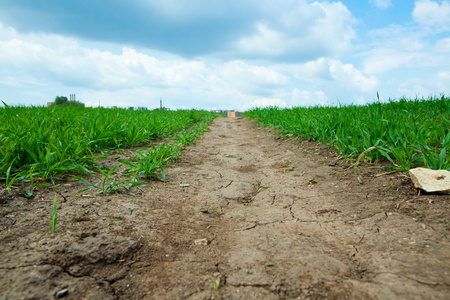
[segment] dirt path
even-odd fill
[[[66,198],[59,210],[60,232],[51,238],[48,233],[48,220],[30,223],[23,220],[33,213],[44,220],[51,210],[47,204],[18,200],[16,207],[2,208],[0,291],[3,299],[49,298],[67,288],[67,299],[215,299],[447,299],[450,292],[449,196],[437,195],[418,196],[408,178],[400,174],[374,177],[382,171],[369,169],[367,165],[353,169],[345,169],[324,145],[275,139],[270,130],[258,128],[255,124],[242,118],[218,118],[204,138],[188,148],[183,160],[167,172],[168,183],[153,182],[154,189],[145,190],[144,196],[112,195],[92,198],[72,195],[80,187],[74,184],[59,193]],[[43,199],[51,199],[52,193],[38,195]],[[218,291],[213,288],[219,282]]]

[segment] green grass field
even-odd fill
[[[96,170],[100,168],[96,162],[105,151],[122,149],[137,146],[148,146],[150,150],[135,157],[134,163],[144,164],[144,159],[153,161],[154,168],[162,170],[164,164],[180,155],[182,147],[196,139],[203,131],[207,130],[207,125],[218,115],[204,111],[192,110],[166,111],[157,110],[147,111],[116,109],[73,107],[11,107],[4,105],[0,110],[0,180],[6,180],[8,185],[15,181],[26,181],[33,180],[52,181],[63,178],[68,174],[92,174],[91,170]],[[135,166],[136,176],[150,177],[152,171],[146,171],[141,175]],[[164,140],[163,145],[154,146],[151,142],[155,140]],[[160,165],[155,161],[158,157]]]
[[[280,134],[290,137],[300,137],[315,141],[319,141],[333,148],[339,155],[351,158],[356,158],[369,148],[371,150],[364,155],[369,159],[375,161],[386,159],[392,163],[391,169],[408,172],[410,168],[418,166],[434,169],[443,169],[450,170],[450,160],[449,156],[450,144],[450,99],[443,96],[439,98],[391,101],[385,103],[379,102],[361,106],[352,105],[335,107],[297,107],[289,109],[281,109],[274,107],[261,109],[255,108],[245,113],[245,117],[259,122],[261,126],[277,128]]]

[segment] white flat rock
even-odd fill
[[[411,179],[417,188],[419,188],[429,193],[450,193],[450,172],[445,170],[435,170],[424,168],[416,168],[410,170],[409,173]]]

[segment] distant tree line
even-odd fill
[[[65,96],[58,96],[55,98],[54,105],[65,106],[80,106],[84,107],[85,105],[85,104],[77,100],[67,100],[69,99]]]

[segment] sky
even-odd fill
[[[0,0],[0,99],[9,105],[43,105],[59,96],[76,95],[77,99],[88,106],[159,107],[160,101],[168,108],[219,109],[247,110],[253,107],[276,106],[280,107],[355,104],[366,104],[377,100],[377,91],[381,100],[450,95],[450,1],[404,0],[307,1],[303,0],[86,0]]]

